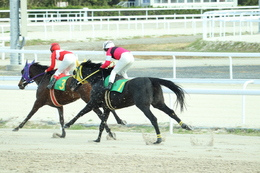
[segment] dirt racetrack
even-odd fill
[[[55,130],[22,129],[18,132],[14,132],[10,129],[0,129],[0,173],[13,172],[24,172],[31,173],[46,172],[61,173],[59,172],[98,173],[108,172],[112,173],[125,172],[145,173],[146,172],[177,172],[194,173],[198,172],[217,173],[246,173],[244,172],[256,173],[260,173],[260,137],[255,137],[217,134],[209,132],[202,134],[163,134],[166,140],[161,145],[146,145],[144,139],[150,138],[154,138],[156,134],[149,134],[117,132],[117,140],[107,140],[105,132],[100,143],[95,143],[91,141],[97,137],[97,130],[67,130],[67,137],[64,139],[53,138],[52,133],[61,131],[57,129]],[[147,138],[142,138],[144,134]]]

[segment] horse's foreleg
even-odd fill
[[[76,122],[77,120],[78,119],[85,114],[91,111],[92,109],[92,107],[87,104],[73,119],[68,122],[70,123],[66,123],[64,126],[64,128],[68,128]]]
[[[59,115],[60,124],[62,129],[62,135],[57,135],[61,138],[65,138],[66,134],[64,127],[64,120],[63,107],[57,107]]]
[[[112,111],[111,109],[111,111],[115,118],[118,124],[125,125],[128,123],[124,120],[120,119],[120,118],[113,109]]]
[[[102,121],[103,117],[102,111],[98,108],[94,108],[93,111],[97,114],[101,121]],[[105,128],[108,134],[109,132],[110,134],[110,128],[106,125],[105,124]]]
[[[115,133],[112,133],[110,128],[109,128],[107,124],[105,124],[104,129],[105,127],[106,131],[109,135],[109,136],[115,140],[116,140],[116,136]],[[93,110],[98,116],[101,120],[102,121],[104,117],[100,109],[96,108],[97,109],[93,109]]]
[[[99,128],[99,134],[97,139],[93,141],[96,142],[100,142],[101,140],[102,133],[104,129],[107,125],[107,122],[106,124],[109,114],[110,110],[105,109],[104,111],[104,115],[101,120],[101,122]]]
[[[19,131],[20,128],[24,128],[23,127],[27,122],[38,110],[40,108],[44,105],[42,104],[41,104],[36,100],[33,106],[33,107],[27,116],[20,125],[13,129],[13,131]]]

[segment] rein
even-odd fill
[[[78,81],[77,85],[79,85],[80,83],[83,84],[88,82],[85,80],[89,78],[100,71],[100,69],[99,69],[85,77],[84,79],[82,76],[82,66],[79,67],[81,68],[77,70],[77,74],[79,74],[77,75],[72,76]],[[79,75],[79,77],[77,76]]]
[[[88,82],[86,81],[85,80],[87,79],[98,72],[102,70],[99,69],[87,76],[88,77],[83,78],[82,73],[82,65],[78,65],[80,66],[77,66],[75,70],[76,72],[75,76],[74,74],[73,77],[74,78],[78,81],[77,85],[81,84],[79,83],[84,84]],[[109,66],[110,68],[110,66],[113,67],[115,66],[115,62],[113,61],[112,61]],[[103,72],[102,75],[103,77]]]
[[[43,72],[39,74],[30,79],[32,84],[33,81],[34,83],[34,79],[42,75],[43,75],[47,73]]]

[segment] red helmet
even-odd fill
[[[60,50],[60,45],[57,43],[52,43],[51,46],[50,51],[52,52],[56,50]]]

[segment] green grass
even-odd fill
[[[228,129],[226,130],[228,134],[232,134],[244,136],[260,136],[260,130],[258,129],[242,129],[236,128],[238,129]]]
[[[260,129],[240,128],[241,127],[233,128],[206,128],[208,129],[200,128],[196,128],[192,131],[190,131],[183,129],[178,125],[173,126],[173,133],[176,134],[202,134],[206,133],[225,134],[229,134],[245,136],[260,136]],[[149,124],[145,125],[141,124],[129,124],[125,126],[123,125],[111,124],[113,125],[109,125],[110,129],[114,132],[123,132],[144,133],[155,133],[153,126]],[[23,128],[24,129],[59,129],[61,124],[57,123],[51,123],[47,122],[35,123],[29,121],[26,124]],[[68,130],[99,130],[99,125],[81,124],[76,124],[71,126]],[[161,133],[169,133],[169,123],[159,123],[159,126]],[[11,127],[7,125],[8,121],[4,121],[0,118],[0,128],[9,128]],[[16,127],[13,126],[12,128]]]
[[[224,41],[205,41],[200,39],[188,45],[185,49],[187,51],[209,52],[253,52],[251,53],[260,51],[260,47],[259,43],[238,42]]]
[[[6,123],[8,122],[1,119],[0,120],[0,128],[7,128]]]

